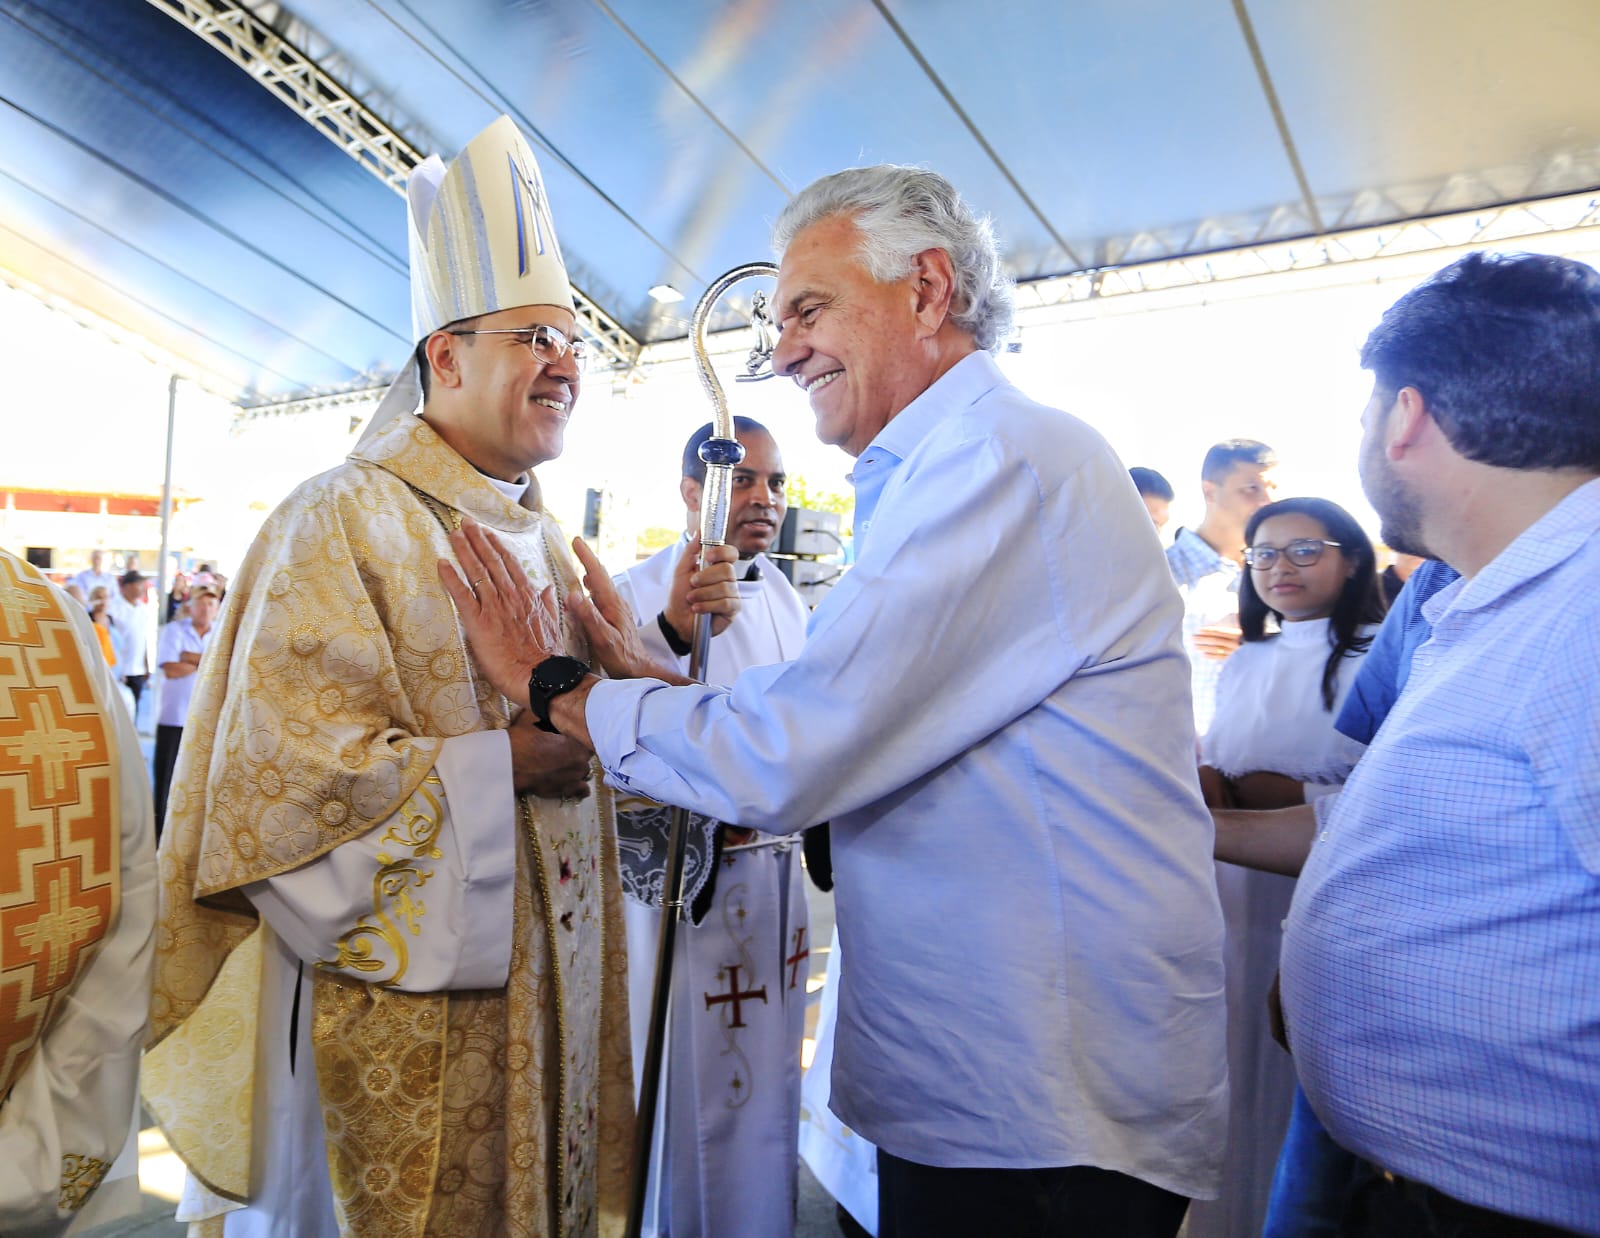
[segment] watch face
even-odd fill
[[[533,680],[546,695],[551,696],[570,690],[578,685],[589,670],[588,666],[580,660],[567,656],[553,656],[540,663],[533,671]]]
[[[550,706],[553,698],[578,687],[590,668],[578,659],[563,655],[557,655],[546,659],[535,667],[530,676],[528,692],[531,709],[543,730],[554,731],[554,727],[550,722]]]

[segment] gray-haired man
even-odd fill
[[[1067,414],[1033,403],[1007,381],[991,356],[1010,328],[1011,300],[990,229],[937,174],[880,166],[829,176],[801,193],[778,220],[780,339],[773,366],[807,392],[820,437],[856,457],[858,563],[815,611],[804,652],[792,663],[746,671],[731,688],[591,677],[536,703],[562,732],[591,744],[617,786],[769,831],[833,820],[838,925],[845,954],[831,1108],[880,1147],[881,1235],[1073,1232],[1172,1236],[1191,1196],[1215,1193],[1225,1117],[1221,929],[1207,823],[1195,776],[1180,602],[1127,472],[1098,434]],[[477,598],[456,578],[452,592],[495,686],[526,701],[532,668],[559,651],[506,621],[528,598]],[[633,623],[598,572],[593,600],[576,604],[601,663],[621,677],[645,667]],[[469,578],[505,571],[481,529],[456,537]]]

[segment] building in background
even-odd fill
[[[0,486],[0,546],[20,556],[58,583],[87,564],[92,550],[106,552],[106,570],[119,575],[131,565],[154,577],[161,544],[160,494]],[[195,548],[169,540],[169,574],[195,561]],[[193,495],[173,495],[173,516],[200,501]]]

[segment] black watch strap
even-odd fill
[[[669,648],[675,656],[682,657],[688,656],[692,650],[692,644],[681,639],[673,626],[668,620],[663,611],[658,612],[657,621],[658,626]]]
[[[530,676],[528,691],[530,705],[540,729],[554,734],[557,730],[550,717],[552,703],[556,697],[577,687],[589,673],[588,665],[577,659],[562,654],[548,658],[534,667]]]

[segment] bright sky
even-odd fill
[[[1101,431],[1126,463],[1157,468],[1178,491],[1173,524],[1193,524],[1200,516],[1198,465],[1209,444],[1234,435],[1262,439],[1280,454],[1279,495],[1313,494],[1339,501],[1376,532],[1355,473],[1359,415],[1371,387],[1357,360],[1360,344],[1387,306],[1418,279],[1454,255],[1425,255],[1401,265],[1365,264],[1319,273],[1285,293],[1283,281],[1238,281],[1205,289],[1206,302],[1172,305],[1149,293],[1071,310],[1076,320],[1024,327],[1021,350],[1001,362],[1027,394],[1079,416]],[[11,366],[5,453],[0,458],[0,484],[159,493],[162,477],[168,377],[158,366],[21,293],[0,286],[0,329],[15,347],[26,341],[29,364]],[[609,493],[601,553],[617,567],[627,566],[639,530],[681,523],[677,464],[683,441],[711,412],[687,362],[657,366],[619,394],[609,376],[593,376],[577,406],[562,459],[539,470],[547,501],[571,533],[580,530],[586,488]],[[262,519],[299,481],[339,462],[355,443],[349,422],[371,410],[353,407],[258,420],[231,434],[232,408],[187,384],[179,384],[175,487],[207,501],[184,513],[178,540],[233,571]],[[848,493],[849,457],[816,442],[806,400],[788,381],[736,384],[726,381],[732,411],[763,420],[777,435],[790,475],[803,474],[813,489]],[[1595,262],[1597,241],[1590,236],[1583,258]]]

